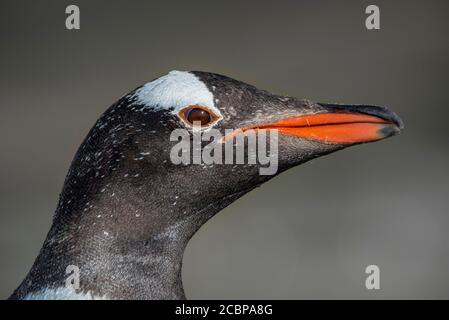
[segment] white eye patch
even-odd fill
[[[174,108],[173,113],[177,114],[179,110],[190,105],[200,105],[208,108],[214,111],[221,119],[221,114],[219,109],[215,107],[213,95],[204,83],[196,76],[190,72],[182,71],[171,71],[170,73],[144,85],[135,92],[136,102],[143,105],[157,109],[167,109]]]

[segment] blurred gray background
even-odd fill
[[[336,298],[376,299],[381,298],[449,298],[449,170],[449,149],[447,122],[449,118],[449,96],[447,92],[449,64],[449,2],[444,1],[257,1],[11,1],[0,0],[0,298],[7,298],[29,270],[47,233],[66,172],[77,148],[99,115],[119,97],[141,84],[175,69],[208,71],[224,74],[273,92],[320,101],[387,105],[405,120],[406,130],[400,136],[377,143],[354,147],[311,162],[286,172],[236,202],[208,222],[192,239],[185,254],[183,276],[187,298],[271,298],[275,299]],[[65,7],[72,3],[81,6],[81,31],[65,30]],[[381,9],[381,31],[368,31],[365,27],[365,6],[376,3]],[[371,264],[380,266],[380,290],[365,290],[365,267]]]

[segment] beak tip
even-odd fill
[[[397,133],[398,133],[404,129],[404,124],[403,120],[394,112],[390,111],[389,112],[387,108],[385,108],[390,114],[389,120],[391,120],[397,127]]]
[[[399,124],[389,124],[385,125],[380,129],[379,130],[379,134],[382,138],[382,139],[394,136],[400,134],[400,133],[403,128],[403,124],[397,123]]]

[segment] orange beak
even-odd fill
[[[318,141],[331,144],[351,144],[368,142],[380,140],[393,135],[399,133],[400,128],[397,124],[377,116],[360,113],[333,112],[329,113],[322,113],[305,115],[283,119],[276,122],[243,129],[242,131],[262,129],[277,129],[280,133],[310,140]]]

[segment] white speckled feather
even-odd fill
[[[23,300],[106,300],[106,297],[93,296],[90,292],[84,293],[77,293],[72,289],[62,287],[54,289],[49,289],[49,288],[35,292],[31,292],[24,297]]]

